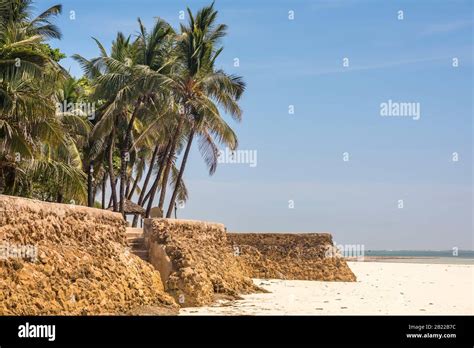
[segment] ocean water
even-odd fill
[[[385,259],[391,262],[403,262],[426,263],[437,263],[460,264],[474,264],[474,250],[458,250],[457,255],[451,250],[365,250],[364,256],[371,257],[381,257],[381,260]]]

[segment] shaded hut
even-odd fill
[[[124,214],[127,215],[134,215],[134,216],[138,215],[142,218],[144,218],[146,212],[144,208],[137,204],[127,199],[125,199],[124,204]],[[113,207],[110,207],[106,210],[113,210]]]

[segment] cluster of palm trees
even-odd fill
[[[242,112],[238,102],[246,86],[241,77],[230,75],[217,68],[215,63],[222,50],[220,39],[226,35],[227,25],[217,23],[217,12],[212,4],[201,9],[195,15],[188,8],[188,20],[177,32],[164,20],[158,18],[149,31],[139,18],[137,35],[128,36],[118,32],[109,52],[96,38],[99,56],[89,59],[77,54],[72,57],[82,66],[84,77],[75,80],[59,65],[60,53],[46,43],[48,38],[61,38],[60,30],[50,22],[52,17],[61,13],[61,5],[54,6],[36,17],[31,17],[31,0],[0,0],[0,193],[33,197],[60,202],[71,202],[112,209],[124,213],[125,200],[133,200],[145,209],[148,217],[157,197],[163,216],[170,217],[177,201],[186,200],[188,195],[183,177],[192,144],[196,142],[211,175],[215,172],[218,160],[218,143],[235,150],[238,138],[222,116],[223,111],[239,122]],[[74,107],[85,104],[94,106],[84,109]],[[72,108],[58,108],[58,105],[72,105]],[[165,201],[168,192],[169,202]]]

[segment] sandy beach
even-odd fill
[[[270,291],[272,293],[246,295],[240,300],[229,302],[223,301],[212,306],[197,308],[183,308],[179,315],[376,315],[472,315],[474,310],[474,264],[433,264],[390,262],[349,262],[349,266],[357,276],[357,282],[331,282],[309,281],[269,280],[253,279],[256,284]]]

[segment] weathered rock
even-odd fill
[[[155,306],[176,312],[178,307],[170,295],[165,293],[159,274],[152,266],[129,252],[125,236],[125,222],[119,214],[103,210],[71,205],[49,203],[21,198],[0,195],[0,245],[4,254],[0,256],[0,315],[70,315],[123,314],[144,306]],[[24,250],[27,246],[35,248],[35,257],[13,257],[9,251],[16,249]]]
[[[149,249],[150,261],[156,268],[160,270],[165,288],[176,300],[182,306],[197,306],[211,304],[216,299],[216,295],[226,295],[232,298],[238,298],[238,294],[259,291],[263,291],[253,284],[252,280],[244,274],[244,270],[238,259],[234,255],[231,247],[226,237],[225,227],[221,224],[187,220],[161,219],[146,219],[144,227],[145,243]]]
[[[234,251],[239,257],[248,275],[254,278],[270,278],[296,280],[348,281],[355,281],[356,277],[342,257],[334,256],[328,257],[327,249],[333,246],[332,236],[326,233],[285,234],[277,233],[229,233],[227,236]]]

